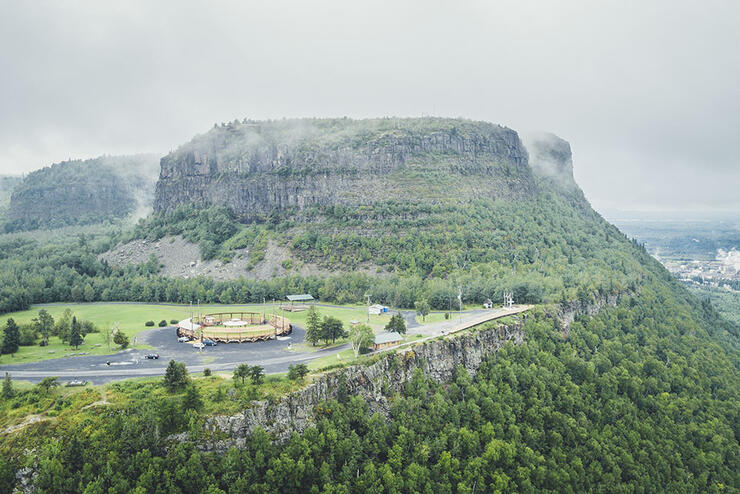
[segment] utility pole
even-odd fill
[[[370,294],[366,294],[367,300],[368,309],[367,310],[367,322],[369,325],[370,321],[370,315],[369,310],[371,303],[371,299]]]
[[[458,291],[459,311],[459,319],[461,319],[462,315],[462,290],[461,286],[458,285]]]

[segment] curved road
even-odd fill
[[[305,330],[295,324],[292,334],[285,339],[246,344],[220,344],[214,347],[207,347],[200,351],[192,347],[191,343],[177,343],[176,327],[155,328],[141,333],[137,336],[139,342],[152,346],[157,350],[127,350],[109,355],[83,356],[62,358],[14,365],[0,365],[0,373],[9,372],[13,378],[37,382],[48,376],[57,376],[62,381],[78,379],[98,384],[127,378],[163,375],[169,360],[184,362],[190,372],[201,372],[206,368],[216,371],[231,371],[240,364],[261,365],[267,373],[286,372],[290,364],[307,363],[315,359],[335,354],[349,348],[349,344],[312,352],[297,352],[290,349],[292,344],[304,342]],[[454,332],[494,319],[521,312],[529,308],[524,306],[511,309],[477,310],[455,314],[450,320],[422,325],[415,321],[413,311],[401,311],[408,324],[408,334],[423,334],[429,338]],[[144,356],[150,353],[159,353],[159,360],[147,360]]]

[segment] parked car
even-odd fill
[[[149,359],[159,359],[159,355],[157,354],[148,354],[144,356],[146,357],[144,358]]]
[[[198,341],[198,342],[193,343],[193,347],[199,349],[203,349],[206,345],[203,343]]]
[[[218,344],[214,341],[209,339],[204,339],[203,342],[206,346],[215,346]]]
[[[88,382],[84,380],[71,380],[73,381],[69,381],[64,385],[67,387],[85,386]]]
[[[183,343],[181,342],[186,342],[190,341],[190,338],[186,336],[181,336],[183,337],[179,337],[177,341]]]

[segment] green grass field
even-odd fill
[[[136,337],[140,332],[153,328],[145,326],[146,322],[151,320],[157,323],[162,320],[181,320],[190,316],[190,305],[167,305],[124,303],[72,303],[35,306],[29,310],[0,315],[0,328],[4,329],[8,318],[12,318],[20,325],[29,325],[43,307],[57,320],[68,307],[78,319],[91,321],[100,329],[100,333],[87,334],[84,342],[77,351],[65,344],[55,337],[50,338],[49,346],[22,346],[15,355],[0,355],[0,364],[31,362],[82,354],[101,355],[115,352],[118,348],[111,342],[109,349],[106,339],[106,332],[116,325],[131,339],[131,347],[139,349],[151,348],[137,342]],[[277,305],[209,305],[199,307],[202,314],[233,311],[272,312],[285,316],[293,323],[304,327],[308,311],[290,313],[281,311]],[[354,320],[364,323],[368,320],[366,307],[362,306],[343,306],[341,307],[316,307],[320,316],[332,315],[343,321],[346,328]],[[381,331],[390,318],[390,315],[371,315],[369,324],[376,332]]]
[[[420,324],[428,324],[441,322],[446,320],[444,316],[446,312],[430,312],[422,321],[422,317],[418,315],[416,317],[417,322]],[[450,319],[457,317],[457,313],[453,311],[450,315]]]

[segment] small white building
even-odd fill
[[[387,313],[388,311],[388,307],[379,304],[375,304],[368,307],[368,313],[371,315],[379,315],[383,313]]]

